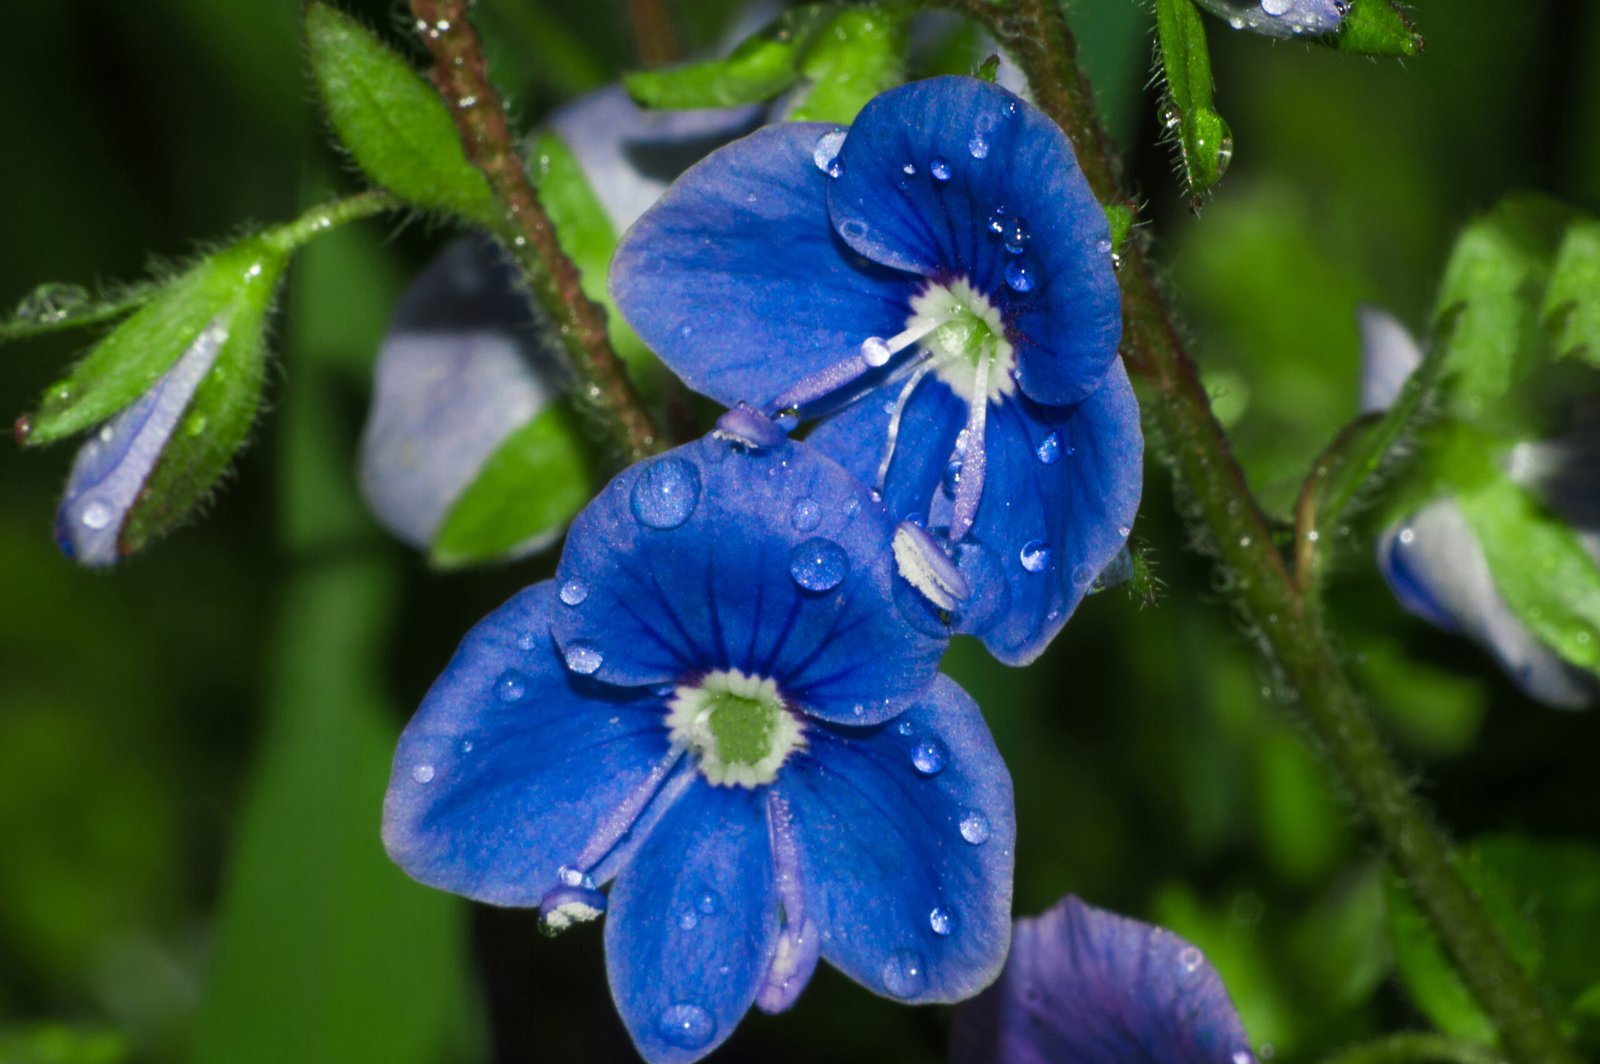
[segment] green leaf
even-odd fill
[[[1585,219],[1573,223],[1567,230],[1557,251],[1541,311],[1552,339],[1555,354],[1559,357],[1577,358],[1600,368],[1600,221]]]
[[[1541,932],[1544,961],[1540,969],[1541,982],[1562,1001],[1577,1002],[1600,978],[1600,899],[1600,849],[1587,843],[1538,839],[1504,833],[1475,840],[1471,849],[1515,891],[1524,908]]]
[[[591,498],[596,485],[596,474],[571,411],[565,403],[545,410],[507,438],[485,463],[477,477],[454,503],[431,544],[430,560],[446,569],[501,558],[541,536],[555,533]]]
[[[1458,503],[1483,550],[1498,591],[1514,614],[1544,643],[1572,665],[1600,673],[1600,570],[1573,528],[1549,512],[1502,472],[1487,449],[1476,450],[1471,458],[1461,453],[1466,445],[1455,446],[1449,467]],[[1463,473],[1475,459],[1476,469],[1470,477]]]
[[[1424,39],[1405,17],[1400,6],[1391,0],[1354,0],[1342,23],[1334,45],[1339,49],[1375,56],[1405,57],[1419,55],[1426,45]]]
[[[1544,350],[1540,314],[1551,266],[1561,235],[1572,218],[1572,210],[1552,200],[1534,196],[1519,196],[1506,199],[1492,211],[1473,220],[1459,236],[1445,269],[1435,313],[1441,326],[1449,320],[1448,336],[1443,344],[1447,373],[1452,377],[1448,404],[1453,415],[1472,423],[1504,415],[1498,404],[1529,374]]]
[[[543,132],[532,143],[532,178],[540,199],[552,221],[561,247],[578,268],[583,294],[607,310],[607,332],[613,349],[624,363],[635,384],[648,397],[659,396],[665,372],[662,364],[631,328],[611,298],[607,282],[609,266],[619,238],[611,222],[570,147],[555,133]]]
[[[27,418],[26,442],[33,445],[50,442],[103,422],[146,392],[177,360],[204,328],[219,318],[228,321],[257,307],[262,313],[271,301],[285,261],[283,254],[261,238],[250,238],[207,258],[167,284],[160,293],[110,333],[67,376],[47,389],[37,413]]]
[[[127,1038],[109,1031],[81,1030],[61,1024],[43,1024],[18,1030],[0,1030],[0,1060],[8,1064],[120,1064],[131,1057],[132,1051]]]
[[[908,11],[891,12],[875,6],[842,11],[816,38],[801,62],[800,72],[812,86],[788,117],[798,121],[820,121],[848,125],[870,99],[904,80],[904,57],[907,47]]]
[[[1228,124],[1213,107],[1213,83],[1209,53],[1202,17],[1192,0],[1157,0],[1158,55],[1167,87],[1161,122],[1178,143],[1182,169],[1191,199],[1197,203],[1220,180],[1231,160],[1234,145]]]
[[[97,298],[80,285],[52,282],[47,282],[38,286],[20,301],[10,318],[0,321],[0,343],[111,320],[131,312],[150,300],[160,290],[158,285],[148,284],[121,289]]]
[[[482,173],[467,160],[450,113],[434,91],[403,58],[354,20],[324,3],[312,3],[306,8],[305,31],[312,74],[325,111],[340,141],[372,181],[417,207],[455,214],[493,228],[502,226],[505,220]]]
[[[648,107],[675,109],[724,107],[768,101],[791,86],[800,75],[800,60],[808,44],[839,8],[834,4],[810,4],[788,10],[764,30],[740,44],[728,58],[694,63],[657,70],[631,72],[623,76],[624,85],[635,100]]]

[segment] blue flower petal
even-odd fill
[[[558,573],[563,603],[550,625],[571,669],[606,682],[628,686],[677,684],[713,669],[734,669],[771,678],[803,711],[824,719],[869,724],[893,715],[930,682],[945,645],[944,637],[908,630],[889,607],[893,592],[892,525],[865,487],[832,461],[804,444],[787,443],[759,452],[710,437],[625,469],[574,521]]]
[[[844,248],[827,219],[826,178],[811,158],[818,138],[833,127],[812,123],[789,123],[762,129],[717,151],[688,171],[624,237],[612,265],[610,284],[614,298],[632,327],[690,387],[729,406],[745,400],[765,407],[792,384],[854,356],[864,338],[900,332],[921,279],[872,266]]]
[[[1358,312],[1358,324],[1362,340],[1361,393],[1361,409],[1364,414],[1386,410],[1398,396],[1405,382],[1422,361],[1422,353],[1413,337],[1401,322],[1390,313],[1378,307],[1364,306]]]
[[[1352,0],[1198,0],[1199,4],[1219,17],[1226,19],[1232,27],[1280,39],[1309,35],[1337,33]]]
[[[483,238],[463,238],[452,242],[406,290],[380,348],[375,366],[372,404],[360,443],[360,488],[383,525],[405,542],[424,549],[458,497],[505,438],[547,406],[562,390],[560,369],[537,339],[527,303],[515,290],[513,272],[501,252]],[[522,546],[518,554],[534,550],[556,538],[554,531]]]
[[[1169,931],[1086,905],[1069,896],[1040,917],[1018,919],[1004,973],[990,990],[958,1010],[951,1039],[954,1064],[1060,1064],[1253,1064],[1247,1035],[1220,979],[1200,951]]]
[[[697,781],[665,815],[613,886],[605,931],[606,961],[613,997],[640,1054],[653,1064],[673,1064],[701,1059],[728,1037],[754,1001],[777,943],[778,913],[764,797],[760,791],[718,787]]]
[[[807,918],[819,927],[822,957],[873,991],[911,1002],[954,1002],[976,993],[995,977],[1005,956],[1009,929],[1015,827],[1011,780],[975,703],[953,682],[941,676],[905,715],[871,729],[812,727],[808,747],[774,784],[792,811]]]
[[[938,77],[893,89],[869,101],[851,127],[838,156],[842,174],[826,189],[830,216],[845,242],[876,263],[944,281],[963,275],[1000,307],[1016,352],[1018,381],[1024,393],[1039,402],[1059,405],[1079,401],[1094,391],[1116,355],[1121,329],[1120,292],[1111,263],[1109,222],[1077,165],[1070,141],[1043,113],[998,86],[970,78]],[[1025,292],[1007,282],[1008,272],[1024,267],[1033,282]],[[1020,226],[1014,255],[990,222],[1001,228]]]
[[[568,674],[549,637],[549,616],[559,606],[555,585],[547,581],[522,591],[471,630],[400,738],[384,810],[383,839],[393,860],[419,881],[497,905],[535,906],[561,883],[560,869],[574,865],[596,836],[610,829],[615,811],[648,789],[669,752],[662,701],[585,685]]]
[[[957,631],[978,636],[998,659],[1017,666],[1033,660],[1057,633],[1098,576],[1124,548],[1142,495],[1142,444],[1136,401],[1120,359],[1094,395],[1073,407],[1046,407],[1016,396],[991,407],[985,438],[989,454],[987,480],[971,534],[952,551],[973,588],[973,598],[958,610]],[[897,442],[883,485],[884,504],[894,518],[923,521],[933,530],[949,523],[952,469],[946,461],[965,422],[965,408],[942,382],[924,381],[906,404],[898,427]],[[871,396],[836,415],[813,432],[809,440],[867,483],[876,483],[893,405]],[[907,621],[918,624],[914,609],[901,602]]]

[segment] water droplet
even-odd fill
[[[1042,540],[1034,539],[1024,544],[1019,553],[1019,559],[1024,569],[1031,573],[1039,573],[1049,569],[1051,562],[1051,552],[1047,544]]]
[[[864,220],[856,218],[849,218],[841,221],[837,224],[838,233],[848,241],[861,241],[865,240],[870,229]]]
[[[968,141],[968,151],[974,159],[983,159],[988,156],[990,147],[988,139],[981,134],[976,134]]]
[[[964,464],[961,458],[953,456],[946,467],[941,479],[941,487],[945,494],[953,499],[956,494]]]
[[[953,177],[953,171],[951,165],[944,159],[940,157],[934,157],[930,163],[930,172],[935,181],[942,183],[947,182]]]
[[[496,697],[503,702],[515,702],[521,700],[526,694],[527,687],[526,678],[523,674],[515,670],[506,670],[500,674],[495,683],[494,690]]]
[[[926,776],[936,775],[944,769],[948,756],[948,750],[944,743],[936,737],[930,736],[918,742],[912,750],[912,764],[918,772]]]
[[[27,415],[22,415],[17,418],[13,426],[13,433],[14,439],[18,446],[27,446],[33,432],[33,425],[31,417]]]
[[[459,745],[460,752],[463,754],[469,754],[474,750],[475,746],[474,742],[470,739],[463,739]]]
[[[941,906],[932,909],[929,915],[930,926],[934,933],[940,936],[949,936],[954,930],[954,920],[953,915],[949,909]]]
[[[647,464],[635,480],[630,497],[632,513],[644,525],[661,531],[680,527],[692,514],[698,502],[700,491],[700,476],[695,466],[680,457],[668,456]]]
[[[1018,255],[1022,254],[1031,238],[1031,234],[1024,220],[1020,218],[1011,218],[1004,221],[1000,234],[1006,250],[1013,255]]]
[[[1174,131],[1182,124],[1182,111],[1173,103],[1169,102],[1162,107],[1160,114],[1160,122],[1165,130]]]
[[[716,913],[720,910],[721,900],[719,895],[712,891],[706,891],[698,898],[696,906],[699,912],[704,915],[711,915]]]
[[[82,513],[80,520],[85,527],[91,530],[98,531],[107,528],[110,523],[112,516],[111,508],[104,502],[96,500],[88,504]]]
[[[33,324],[50,324],[63,321],[75,311],[90,302],[90,294],[81,286],[56,282],[48,282],[38,286],[18,303],[14,312],[16,319]]]
[[[426,784],[432,781],[435,776],[435,768],[430,764],[419,764],[412,769],[411,775],[415,782],[419,784]]]
[[[1094,580],[1095,574],[1093,568],[1085,562],[1076,566],[1073,570],[1072,574],[1072,579],[1075,585],[1082,586],[1088,585]]]
[[[892,996],[905,999],[914,997],[926,987],[927,977],[925,962],[921,955],[911,950],[900,950],[893,953],[884,964],[881,975],[886,990]]]
[[[909,736],[914,733],[915,728],[914,724],[908,719],[902,719],[897,725],[897,730],[900,735],[905,736]]]
[[[1177,958],[1178,963],[1185,973],[1194,973],[1199,967],[1203,959],[1200,949],[1190,946],[1181,951]]]
[[[1292,0],[1261,0],[1260,6],[1263,12],[1270,16],[1281,16],[1289,12],[1292,6]]]
[[[833,541],[819,537],[813,537],[798,544],[790,554],[790,574],[798,585],[806,590],[816,592],[825,592],[837,587],[843,580],[849,571],[849,559],[843,548]]]
[[[889,361],[893,354],[884,338],[876,336],[871,336],[862,342],[859,349],[863,361],[869,366],[874,368],[883,366]]]
[[[991,215],[987,222],[987,228],[991,235],[998,237],[1004,233],[1006,224],[1004,207],[996,209],[995,213]]]
[[[597,671],[603,662],[603,654],[591,644],[582,640],[577,640],[568,644],[563,651],[566,665],[569,670],[580,675],[591,675]]]
[[[1036,455],[1039,461],[1044,464],[1054,464],[1061,457],[1061,440],[1058,432],[1052,431],[1040,441],[1036,449]]]
[[[1027,293],[1035,287],[1035,279],[1032,271],[1023,260],[1014,258],[1008,262],[1005,271],[1006,284],[1014,291],[1020,293]]]
[[[909,176],[915,175],[917,171],[914,163],[908,162],[902,168],[903,173]]]
[[[1234,153],[1234,141],[1230,131],[1225,127],[1217,148],[1215,162],[1218,177],[1220,177],[1227,171]]]
[[[981,845],[989,839],[991,832],[990,822],[984,814],[976,810],[969,810],[962,815],[959,825],[960,834],[967,843],[974,845]]]
[[[838,177],[843,170],[838,157],[848,131],[841,129],[835,129],[823,134],[817,141],[813,153],[813,161],[817,167],[830,177]]]
[[[560,600],[567,606],[574,607],[581,605],[587,599],[588,589],[584,583],[576,579],[570,579],[563,583],[559,591]]]
[[[657,1026],[661,1037],[673,1046],[687,1050],[698,1050],[709,1044],[715,1036],[717,1029],[716,1021],[705,1009],[689,1004],[677,1004],[669,1007],[662,1013]]]
[[[820,525],[822,518],[822,509],[815,499],[808,497],[802,497],[795,501],[791,510],[791,524],[799,532],[809,532],[814,530]]]
[[[530,651],[534,649],[538,644],[538,636],[533,632],[523,632],[517,638],[517,645],[521,650]]]
[[[686,909],[680,915],[678,919],[678,924],[679,928],[686,931],[692,930],[698,925],[699,919],[698,914],[692,909]]]

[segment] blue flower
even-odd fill
[[[725,1040],[752,1004],[772,1013],[790,1006],[822,957],[871,990],[910,1002],[947,1002],[973,995],[997,975],[1008,943],[1014,825],[1010,779],[974,702],[935,669],[946,642],[903,625],[893,606],[892,524],[864,487],[815,449],[784,440],[760,451],[711,437],[630,467],[575,519],[555,580],[526,589],[472,629],[401,738],[385,808],[384,839],[392,857],[417,880],[496,905],[537,906],[550,931],[609,912],[604,933],[614,1001],[643,1056],[657,1062],[696,1060]]]
[[[747,401],[770,413],[835,414],[810,439],[879,493],[892,514],[935,533],[966,578],[971,597],[953,604],[948,589],[930,588],[929,601],[960,631],[978,635],[1000,659],[1021,665],[1041,652],[1103,568],[1123,550],[1140,493],[1142,445],[1134,399],[1117,353],[1121,309],[1107,224],[1061,131],[1036,110],[999,86],[947,76],[903,86],[871,100],[848,131],[811,122],[769,126],[715,153],[687,172],[625,236],[611,270],[613,296],[634,328],[691,387],[727,405]]]
[[[1170,931],[1105,911],[1068,896],[1040,917],[1017,919],[1010,955],[998,983],[957,1011],[952,1038],[952,1060],[957,1064],[1062,1064],[1254,1064],[1248,1038],[1221,979],[1199,950]]]
[[[1197,0],[1200,6],[1220,17],[1227,19],[1233,27],[1276,38],[1338,33],[1350,5],[1350,0]]]
[[[1513,681],[1531,698],[1562,708],[1581,708],[1600,696],[1600,679],[1569,663],[1539,639],[1508,605],[1496,586],[1487,557],[1458,502],[1448,495],[1433,499],[1385,530],[1378,539],[1377,558],[1380,572],[1401,604],[1410,612],[1444,630],[1463,634],[1489,649]],[[1513,480],[1532,490],[1576,528],[1591,557],[1600,565],[1600,487],[1600,434],[1592,415],[1576,433],[1563,439],[1519,443],[1508,455],[1508,472]],[[1362,407],[1366,413],[1387,409],[1422,359],[1421,350],[1404,326],[1385,311],[1367,307],[1359,316],[1363,338]]]

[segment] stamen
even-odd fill
[[[809,919],[804,909],[804,892],[800,877],[799,849],[792,822],[792,813],[786,800],[775,790],[768,794],[768,820],[775,876],[775,886],[782,911],[782,921],[776,950],[757,995],[756,1005],[769,1015],[783,1011],[792,1005],[812,976],[820,954],[820,937],[815,922]]]
[[[914,315],[905,329],[888,340],[875,336],[868,337],[860,346],[862,358],[874,367],[885,365],[893,356],[948,322],[954,315],[950,314],[940,317]]]
[[[985,345],[979,357],[971,396],[966,431],[968,443],[956,492],[948,536],[952,543],[959,542],[971,528],[981,497],[985,477],[986,455],[985,427],[989,402],[988,381],[991,364],[991,347]]]
[[[686,752],[680,747],[674,746],[664,758],[653,767],[648,777],[605,816],[576,860],[569,867],[587,875],[595,875],[604,871],[600,866],[611,856],[617,844],[632,828],[650,803],[664,790],[664,786]],[[680,778],[684,786],[693,779],[692,775],[685,773]],[[671,788],[670,797],[675,797],[682,786]]]
[[[842,361],[829,366],[802,379],[772,401],[770,411],[781,411],[791,408],[801,408],[845,388],[875,367],[858,353]]]
[[[876,490],[881,494],[885,488],[887,475],[896,447],[902,416],[910,397],[929,371],[935,367],[925,359],[915,369],[898,395],[887,430],[885,445],[876,476]]]

